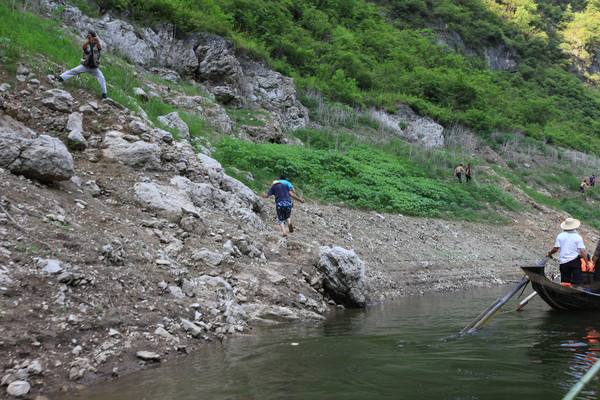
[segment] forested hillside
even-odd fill
[[[447,125],[458,123],[470,126],[484,134],[496,130],[515,130],[562,145],[596,153],[600,152],[600,96],[597,90],[589,88],[580,78],[594,79],[595,50],[600,34],[599,1],[514,0],[497,1],[489,0],[383,0],[372,2],[361,0],[98,0],[93,3],[77,0],[90,13],[112,9],[145,23],[173,21],[179,31],[210,31],[233,38],[239,46],[267,60],[279,71],[294,78],[301,89],[317,89],[332,100],[349,104],[393,109],[398,102],[403,102]],[[489,68],[484,56],[495,52],[508,59],[509,66],[496,71]]]

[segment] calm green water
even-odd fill
[[[256,335],[230,340],[225,347],[210,346],[178,363],[132,375],[117,381],[91,388],[77,397],[92,400],[302,399],[346,399],[350,400],[379,399],[560,399],[594,362],[600,351],[600,344],[585,338],[594,328],[600,332],[600,314],[579,313],[567,314],[554,312],[537,297],[522,313],[506,312],[499,315],[477,334],[457,338],[453,335],[497,297],[508,290],[504,288],[475,291],[458,294],[410,298],[370,308],[366,311],[345,311],[323,323],[288,325],[261,329]],[[579,399],[597,399],[600,393],[600,382],[594,381]]]

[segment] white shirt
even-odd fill
[[[554,247],[560,248],[560,252],[559,263],[563,264],[573,260],[579,257],[579,249],[586,249],[582,237],[574,230],[572,231],[564,231],[557,236],[556,241]]]

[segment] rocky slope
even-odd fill
[[[501,226],[385,215],[314,203],[296,206],[294,213],[296,230],[290,239],[281,239],[274,227],[274,207],[225,172],[211,156],[208,142],[199,155],[186,134],[187,126],[176,113],[163,116],[161,121],[179,134],[181,141],[151,123],[142,112],[132,112],[110,100],[100,101],[81,89],[66,91],[53,78],[39,75],[26,65],[19,66],[16,78],[0,68],[0,82],[17,82],[0,86],[0,361],[1,392],[30,398],[102,379],[107,379],[188,353],[199,345],[252,331],[256,324],[305,319],[319,321],[330,311],[405,295],[501,284],[520,275],[515,265],[535,260],[550,246],[562,214],[538,205],[506,181],[503,187],[529,206],[524,214],[506,213],[515,223]],[[294,88],[287,79],[235,58],[223,40],[205,36],[209,48],[196,50],[190,61],[196,71],[240,69],[256,86],[248,92],[234,84],[232,94],[246,100],[259,91],[268,97],[271,79]],[[175,92],[150,81],[136,96],[157,96],[180,109],[200,111],[217,131],[229,133],[233,125],[223,107],[202,97]],[[283,115],[276,106],[263,106],[281,128],[268,130],[283,135],[283,125],[306,121],[300,104],[287,120],[295,97],[284,91]],[[112,19],[85,22],[108,31],[115,23]],[[114,29],[135,42],[140,37],[124,28],[121,20]],[[419,137],[418,117],[411,114],[410,134]],[[217,98],[220,85],[209,79],[204,82]],[[589,246],[598,238],[595,232],[583,230]],[[247,133],[249,139],[268,141],[275,137]],[[433,121],[423,121],[436,135],[443,136]],[[163,69],[155,73],[177,78],[175,72]],[[193,64],[219,52],[212,62]],[[385,123],[395,122],[386,115],[379,115]],[[172,47],[157,45],[156,51]]]
[[[250,330],[256,323],[323,318],[341,297],[329,291],[340,271],[331,272],[322,258],[338,252],[337,263],[357,266],[346,278],[347,294],[358,287],[361,293],[349,303],[361,304],[360,295],[378,301],[400,295],[499,284],[518,275],[516,264],[537,258],[551,242],[562,214],[540,207],[526,215],[514,215],[515,223],[505,227],[377,214],[312,203],[295,207],[296,231],[288,241],[280,238],[273,227],[273,205],[258,198],[252,191],[224,173],[218,162],[206,155],[196,155],[187,141],[175,142],[111,102],[99,102],[83,91],[71,94],[57,88],[49,89],[51,82],[33,77],[2,93],[4,111],[0,115],[1,210],[0,219],[0,277],[2,384],[19,389],[22,381],[32,385],[30,393],[48,392],[122,374],[193,350],[197,345]],[[67,149],[74,131],[80,133],[86,143]],[[362,261],[350,254],[324,246],[338,246],[355,251]],[[58,137],[44,135],[51,126],[57,129]],[[589,244],[597,238],[593,232],[585,232]]]

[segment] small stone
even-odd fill
[[[164,281],[160,281],[158,285],[160,289],[165,290],[168,288],[168,284]]]
[[[183,327],[185,331],[186,331],[192,335],[192,337],[196,337],[200,336],[203,332],[203,329],[197,325],[190,321],[182,318],[180,318]]]
[[[0,93],[3,93],[9,91],[11,89],[11,85],[7,83],[4,83],[0,85]]]
[[[16,397],[20,397],[25,395],[30,392],[31,387],[29,383],[25,381],[15,381],[8,385],[7,392],[10,395]]]
[[[164,328],[159,326],[154,332],[154,334],[164,338],[172,341],[176,341],[177,339],[165,329]]]
[[[83,349],[82,350],[82,346],[79,345],[72,349],[71,353],[75,355],[75,356],[79,356],[81,353]]]
[[[110,330],[109,328],[109,336],[114,337],[121,336],[121,333],[116,330],[111,328]]]
[[[153,352],[147,351],[138,351],[136,354],[137,357],[145,361],[151,361],[156,362],[160,361],[161,358],[159,354]]]
[[[298,301],[302,304],[306,304],[307,300],[306,296],[301,293],[299,293],[298,296]]]
[[[37,358],[36,360],[32,361],[27,368],[28,373],[31,375],[38,375],[42,374],[43,370],[41,363]]]
[[[173,286],[171,286],[168,287],[170,294],[176,298],[181,299],[185,298],[185,295],[180,287],[171,285]]]
[[[168,260],[162,259],[158,259],[154,262],[158,265],[167,266],[171,265],[171,262]]]
[[[43,272],[47,274],[57,274],[61,272],[63,270],[61,261],[54,259],[47,259],[45,260],[38,260],[38,266],[41,267]]]

